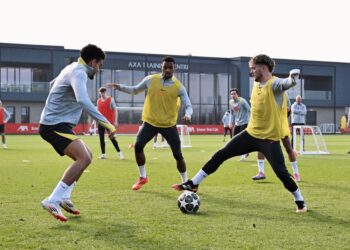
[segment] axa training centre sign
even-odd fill
[[[128,68],[135,69],[147,68],[148,69],[161,69],[161,63],[149,62],[133,61],[129,61],[128,66]],[[188,64],[175,64],[175,69],[178,70],[188,70]]]

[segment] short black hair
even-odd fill
[[[271,73],[272,73],[275,67],[275,61],[268,56],[263,54],[260,54],[250,59],[249,64],[250,66],[252,63],[257,64],[266,65]]]
[[[173,57],[169,56],[166,56],[162,58],[162,62],[173,62],[175,65],[175,59]]]
[[[239,95],[239,92],[237,88],[231,88],[229,92],[230,93],[234,91],[238,94],[236,95]]]
[[[108,90],[104,87],[100,87],[99,90],[100,93],[105,92]]]
[[[94,59],[98,60],[96,61],[104,60],[105,58],[105,54],[103,50],[95,45],[91,44],[89,44],[87,45],[81,49],[80,54],[81,58],[87,63],[91,62]]]

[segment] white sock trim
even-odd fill
[[[187,182],[188,180],[188,178],[187,171],[186,171],[182,173],[180,171],[180,177],[181,175],[182,182]]]
[[[208,176],[208,174],[201,169],[200,169],[196,175],[192,178],[192,181],[194,185],[198,185],[202,180]]]
[[[140,165],[142,166],[138,166],[139,174],[141,178],[146,178],[147,174],[146,176],[146,172],[145,165]]]
[[[65,199],[70,199],[71,197],[71,193],[75,186],[76,186],[77,182],[75,180],[67,189],[62,198]]]
[[[264,160],[257,160],[258,166],[258,171],[264,173]]]
[[[57,202],[63,199],[63,197],[65,193],[69,187],[67,184],[62,181],[59,181],[57,185],[49,197],[48,200],[52,202]]]
[[[297,161],[293,161],[295,162],[291,162],[291,165],[294,173],[299,173],[298,168],[298,166]]]
[[[294,192],[292,193],[294,197],[295,201],[304,201],[304,199],[299,188]]]

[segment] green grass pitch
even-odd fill
[[[198,192],[202,203],[198,213],[193,215],[182,214],[177,207],[177,197],[181,194],[171,188],[171,184],[180,182],[180,177],[176,169],[175,162],[169,149],[152,150],[152,142],[146,146],[147,170],[150,182],[137,192],[130,189],[138,176],[133,151],[127,147],[135,138],[131,136],[119,136],[118,140],[125,157],[123,161],[119,160],[111,144],[106,143],[108,160],[98,160],[100,152],[97,136],[81,136],[93,151],[94,157],[92,164],[83,175],[72,194],[72,198],[81,213],[79,217],[68,215],[68,222],[63,223],[56,220],[40,207],[40,201],[51,193],[66,168],[72,161],[66,157],[59,157],[50,145],[37,136],[13,136],[7,135],[8,150],[0,149],[0,249],[349,249],[350,239],[350,154],[346,154],[350,149],[349,135],[339,135],[325,136],[330,155],[299,156],[298,161],[302,180],[299,185],[309,207],[309,212],[305,214],[296,214],[293,198],[278,180],[266,162],[267,180],[255,183],[250,178],[257,173],[256,154],[251,154],[246,162],[240,162],[238,157],[230,159],[221,166],[218,171],[203,181]],[[189,177],[193,176],[217,149],[224,145],[220,135],[191,137],[193,147],[184,149],[183,154],[187,162]],[[286,164],[291,172],[290,164]]]

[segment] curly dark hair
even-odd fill
[[[266,65],[271,73],[272,73],[275,67],[275,61],[268,56],[263,54],[260,54],[250,59],[249,64],[250,65],[254,63],[255,64]]]

